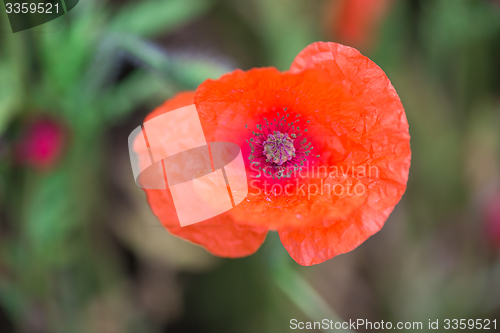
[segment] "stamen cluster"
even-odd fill
[[[290,178],[292,173],[297,170],[300,170],[313,148],[306,138],[299,138],[304,133],[308,131],[307,128],[301,129],[298,124],[300,121],[300,115],[296,115],[294,120],[290,120],[290,115],[288,114],[281,116],[277,112],[277,117],[270,122],[267,118],[263,118],[266,125],[256,124],[257,130],[251,131],[252,137],[247,142],[251,149],[251,154],[248,158],[258,169],[274,178]],[[284,112],[288,111],[285,107]],[[307,123],[311,122],[308,119]]]

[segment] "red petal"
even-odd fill
[[[348,252],[356,248],[369,237],[381,229],[385,221],[393,209],[393,206],[382,210],[364,205],[362,210],[357,211],[346,220],[333,221],[326,227],[311,227],[296,229],[291,228],[279,230],[280,239],[283,245],[292,258],[299,264],[304,266],[308,266],[321,263],[337,255]]]
[[[226,213],[212,219],[184,227],[168,227],[168,230],[173,234],[197,244],[201,245],[213,254],[218,256],[232,258],[242,257],[250,255],[257,251],[264,241],[268,231],[267,228],[246,226],[235,223],[231,217]]]
[[[264,241],[267,233],[267,229],[257,227],[238,225],[225,213],[205,221],[184,227],[180,227],[179,223],[169,188],[164,190],[154,189],[144,189],[149,204],[153,212],[164,226],[173,234],[202,246],[215,255],[234,258],[246,256],[255,252]],[[193,104],[194,92],[181,92],[150,113],[145,119],[146,121],[162,114],[188,105]],[[205,123],[201,119],[206,136],[211,133],[214,129],[210,124]]]
[[[355,248],[370,236],[381,229],[385,221],[405,191],[409,171],[411,154],[409,140],[408,125],[402,105],[394,88],[385,74],[377,65],[354,49],[340,44],[318,42],[309,46],[298,55],[291,67],[291,73],[298,73],[311,68],[322,70],[327,73],[338,68],[342,71],[347,79],[352,93],[364,111],[360,111],[361,118],[352,130],[339,137],[339,145],[350,150],[350,156],[338,165],[369,165],[377,167],[380,173],[379,179],[370,179],[367,199],[364,204],[351,211],[347,217],[342,219],[333,219],[321,226],[295,229],[283,228],[279,231],[282,243],[293,258],[301,265],[310,265],[320,263],[336,255],[347,252]]]

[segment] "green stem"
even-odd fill
[[[313,321],[321,322],[324,319],[328,319],[334,322],[344,322],[329,305],[318,293],[303,276],[290,266],[287,260],[280,260],[273,265],[272,266],[272,279],[281,291],[285,293],[296,306]],[[335,329],[336,332],[353,333],[354,331],[347,329]],[[326,332],[331,331],[330,329],[321,329]]]

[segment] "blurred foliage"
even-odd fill
[[[492,0],[394,0],[370,46],[355,45],[384,69],[400,95],[409,120],[413,154],[408,191],[382,231],[353,252],[315,267],[299,267],[289,258],[273,233],[255,256],[231,261],[212,257],[203,250],[168,235],[156,221],[130,174],[126,138],[148,111],[180,90],[194,89],[205,79],[218,77],[235,67],[274,66],[286,71],[297,52],[315,40],[337,40],[327,23],[336,17],[331,3],[350,0],[181,0],[109,1],[85,0],[64,16],[47,24],[52,32],[34,29],[14,34],[0,33],[0,332],[289,332],[289,319],[307,320],[363,318],[375,321],[423,321],[448,318],[500,318],[500,255],[488,241],[483,228],[484,201],[500,191],[500,2]],[[27,121],[39,115],[50,115],[67,131],[64,153],[54,168],[40,170],[18,161],[15,150]],[[6,28],[5,14],[0,25]]]

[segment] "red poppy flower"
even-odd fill
[[[145,190],[150,206],[163,225],[174,234],[201,245],[214,254],[227,257],[236,257],[248,255],[256,251],[263,241],[268,230],[277,230],[284,246],[295,261],[302,265],[316,264],[353,249],[379,230],[405,191],[411,155],[407,120],[399,97],[383,71],[374,63],[354,49],[340,44],[318,42],[307,47],[297,56],[288,72],[280,72],[273,68],[262,68],[245,71],[237,70],[216,80],[207,80],[199,86],[196,92],[187,92],[179,94],[151,113],[146,120],[180,107],[195,103],[208,142],[235,142],[241,147],[247,168],[249,193],[245,200],[230,211],[205,221],[181,228],[175,212],[169,190]]]

